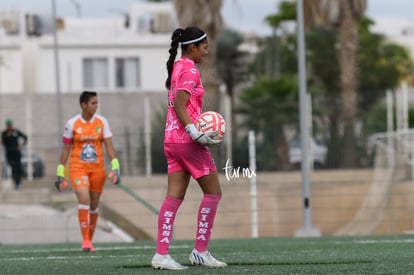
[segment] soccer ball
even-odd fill
[[[212,111],[208,111],[201,114],[196,121],[195,126],[200,132],[207,133],[212,132],[216,132],[218,133],[209,137],[214,140],[222,141],[225,133],[226,127],[225,121],[223,117],[219,113]]]

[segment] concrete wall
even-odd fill
[[[390,190],[387,194],[370,194],[373,181],[374,170],[337,170],[312,172],[311,193],[312,223],[324,236],[334,235],[354,220],[363,205],[365,200],[371,196],[383,197],[386,207],[380,211],[371,211],[372,216],[366,216],[355,232],[363,232],[359,229],[374,228],[365,235],[411,233],[413,229],[414,211],[414,199],[411,181],[398,181],[392,182]],[[297,229],[302,228],[302,197],[301,176],[299,172],[286,172],[284,173],[259,173],[257,177],[258,227],[259,237],[293,237]],[[250,185],[247,178],[235,178],[228,181],[224,175],[220,174],[223,196],[219,206],[212,235],[213,239],[230,238],[251,238]],[[157,215],[122,189],[108,182],[105,186],[100,208],[102,218],[113,222],[122,221],[117,225],[130,235],[140,239],[156,239],[157,229]],[[59,194],[53,187],[52,178],[48,181],[44,180],[23,183],[23,191],[11,191],[1,192],[2,203],[30,204],[37,203],[51,205],[60,209],[73,208],[77,203],[73,192],[70,188]],[[195,239],[197,211],[203,195],[195,181],[191,181],[186,197],[180,208],[175,221],[174,239]],[[167,175],[147,177],[123,177],[124,184],[140,197],[159,210],[166,193],[167,183]],[[354,235],[351,231],[348,235]]]
[[[0,111],[1,125],[5,126],[4,122],[6,118],[12,118],[14,122],[14,126],[25,131],[27,123],[31,123],[32,134],[35,138],[41,136],[42,141],[39,140],[34,146],[39,148],[47,146],[57,148],[56,139],[58,121],[56,98],[55,94],[33,94],[29,96],[21,95],[4,95],[0,96]],[[129,128],[131,132],[139,132],[144,126],[144,97],[148,96],[151,110],[151,115],[155,117],[157,110],[161,110],[167,101],[167,93],[162,92],[136,93],[98,93],[99,105],[98,113],[104,116],[108,119],[115,137],[123,133],[125,128]],[[80,112],[79,98],[81,91],[74,94],[62,94],[62,109],[63,127],[67,120]],[[29,110],[26,104],[32,104]],[[48,140],[51,136],[52,140]],[[47,142],[43,142],[46,138]]]
[[[319,229],[323,235],[334,235],[352,221],[368,196],[382,196],[382,194],[369,194],[372,183],[373,170],[317,171],[312,174],[311,191],[311,201],[313,226]],[[299,172],[287,173],[269,173],[259,174],[257,178],[258,206],[258,221],[259,237],[271,237],[294,236],[296,230],[302,227],[302,214],[303,216],[301,177]],[[250,187],[248,179],[242,178],[227,181],[225,177],[221,175],[223,195],[216,218],[213,235],[215,239],[226,238],[251,238]],[[386,195],[384,199],[390,198],[384,211],[375,213],[359,224],[361,228],[379,222],[369,234],[399,234],[410,232],[413,228],[414,212],[413,214],[414,200],[411,181],[393,182],[390,193]],[[129,221],[155,239],[157,228],[157,216],[123,191],[108,184],[102,202],[111,207],[121,215],[128,217]],[[202,195],[198,185],[192,181],[190,185],[185,199],[176,218],[174,237],[178,239],[193,239],[195,235],[197,211]],[[127,179],[124,182],[137,194],[159,209],[166,193],[167,176]]]
[[[166,93],[109,93],[99,94],[99,106],[98,113],[106,117],[109,121],[113,134],[112,140],[123,168],[130,167],[128,173],[138,174],[143,165],[138,165],[139,150],[142,149],[145,123],[144,104],[144,96],[149,98],[151,125],[165,125],[165,115],[157,116],[158,111],[163,112],[167,97]],[[55,95],[39,94],[30,96],[20,95],[0,95],[0,129],[5,129],[5,118],[13,118],[14,126],[28,135],[29,141],[27,148],[41,156],[44,162],[46,175],[54,175],[58,158],[58,150],[62,140],[58,132],[58,119]],[[66,121],[81,111],[79,104],[79,94],[62,94],[62,124],[61,133],[63,133]]]

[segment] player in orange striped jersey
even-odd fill
[[[82,245],[82,251],[94,251],[94,247],[91,243],[97,222],[99,200],[105,183],[106,175],[102,143],[104,144],[108,156],[111,160],[112,170],[109,176],[112,180],[114,184],[120,183],[120,167],[111,140],[112,134],[107,119],[102,116],[95,114],[98,107],[98,100],[96,92],[84,91],[80,97],[81,114],[76,115],[66,123],[65,130],[63,137],[63,149],[61,155],[60,162],[57,168],[57,178],[55,185],[58,190],[62,191],[63,186],[67,186],[65,179],[65,165],[69,157],[69,174],[71,186],[74,190],[78,200],[78,217],[83,240]]]

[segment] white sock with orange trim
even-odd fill
[[[90,210],[89,213],[89,240],[92,241],[95,231],[97,223],[99,208],[94,209],[96,210]]]
[[[83,240],[89,240],[89,211],[90,207],[89,205],[79,204],[78,207],[78,218],[82,236]]]

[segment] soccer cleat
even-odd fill
[[[196,265],[203,265],[209,267],[223,267],[227,266],[227,264],[214,258],[209,251],[199,252],[195,249],[193,249],[189,256],[189,260],[191,264]]]
[[[82,251],[87,252],[94,252],[95,250],[92,244],[89,240],[84,240],[82,243]]]
[[[159,269],[178,270],[184,270],[189,268],[187,266],[183,266],[174,260],[169,254],[163,255],[156,253],[153,257],[151,263],[153,268],[155,269]]]

